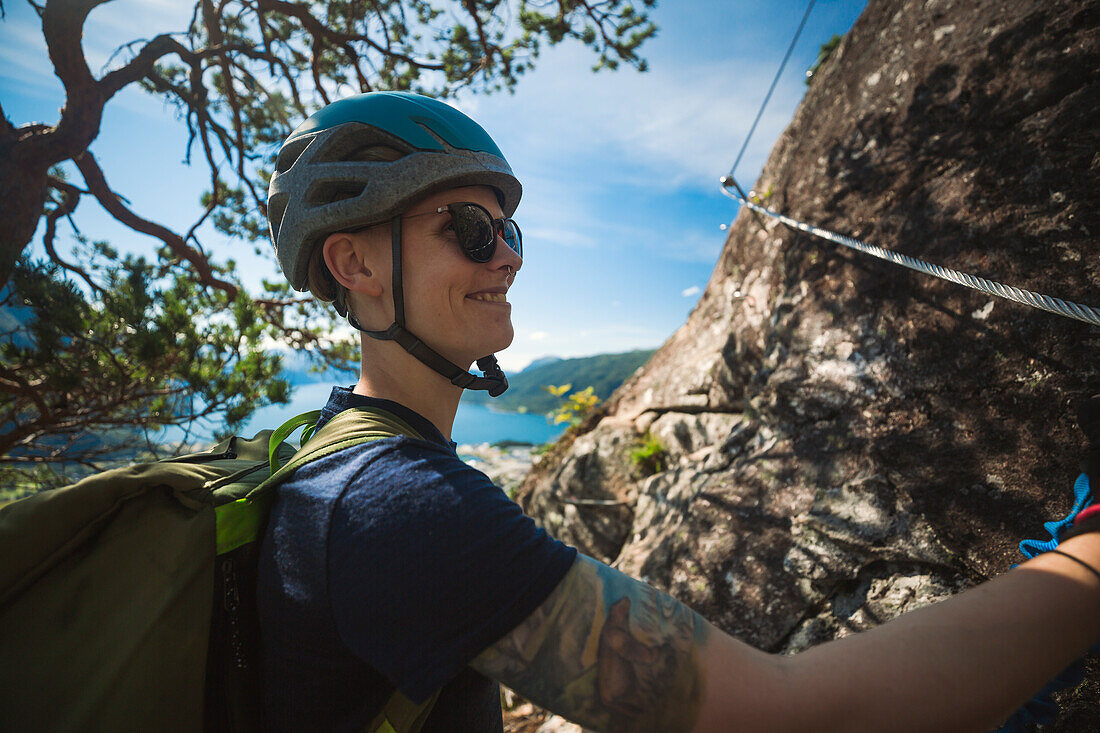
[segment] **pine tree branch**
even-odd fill
[[[237,95],[235,81],[227,54],[222,53],[217,56],[217,63],[222,72],[224,93],[226,101],[229,106],[234,130],[235,149],[237,154],[237,174],[241,180],[247,182],[248,177],[244,171],[245,149],[243,123],[241,117],[241,104]],[[210,40],[217,46],[223,45],[225,40],[222,31],[223,20],[215,10],[212,0],[201,0],[203,23]]]
[[[301,22],[302,26],[315,40],[322,39],[325,45],[341,46],[345,43],[361,42],[380,53],[420,69],[441,71],[445,68],[443,64],[421,61],[382,45],[366,34],[348,34],[331,29],[310,13],[307,7],[284,0],[258,0],[257,6],[264,12],[271,12],[295,18]]]
[[[90,191],[108,213],[121,223],[134,230],[161,240],[178,258],[188,261],[195,270],[200,282],[204,285],[214,287],[227,293],[231,298],[235,298],[239,291],[236,286],[215,276],[212,266],[205,255],[187,244],[179,235],[163,226],[139,217],[124,205],[118,195],[111,191],[100,168],[89,151],[85,151],[74,159]]]
[[[171,53],[176,53],[182,60],[194,55],[169,34],[161,34],[150,40],[126,65],[107,73],[98,83],[105,102],[122,88],[147,76],[159,59]]]
[[[43,244],[51,261],[81,278],[89,287],[93,291],[101,297],[105,294],[103,288],[96,284],[85,270],[64,260],[56,250],[54,243],[57,220],[62,217],[68,217],[74,212],[79,202],[82,191],[76,187],[54,176],[49,177],[51,187],[62,193],[62,200],[56,203],[55,207],[45,214],[46,226],[43,237]]]

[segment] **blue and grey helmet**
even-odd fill
[[[391,340],[458,387],[486,391],[495,397],[508,388],[507,378],[491,354],[476,361],[484,376],[474,376],[441,356],[406,328],[401,277],[401,215],[417,200],[430,193],[456,187],[484,185],[494,189],[505,217],[512,217],[519,203],[522,188],[493,139],[471,118],[439,100],[403,92],[374,92],[350,97],[327,105],[294,130],[281,147],[269,188],[268,215],[271,237],[282,272],[297,291],[311,287],[311,257],[329,234],[391,221],[395,322],[383,332],[364,329],[348,307],[342,287],[313,291],[324,300],[333,300],[336,308],[356,328],[374,339]]]
[[[315,113],[291,133],[281,148],[269,187],[268,210],[271,237],[282,272],[297,291],[307,288],[310,253],[330,233],[386,222],[406,210],[414,201],[434,191],[469,185],[487,185],[495,190],[506,218],[513,215],[521,197],[521,186],[499,148],[482,127],[457,109],[431,98],[405,92],[373,92],[338,100]],[[396,151],[397,157],[391,160],[372,159],[369,151],[379,148]]]

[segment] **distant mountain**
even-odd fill
[[[508,374],[509,388],[501,397],[491,398],[484,392],[468,391],[463,399],[469,402],[487,403],[504,410],[525,412],[548,413],[560,404],[562,398],[553,396],[544,390],[543,386],[571,384],[574,390],[579,390],[592,386],[601,400],[605,399],[628,377],[650,358],[655,350],[640,350],[619,354],[604,354],[588,357],[565,359],[550,357],[538,360],[519,373]]]
[[[529,370],[557,362],[562,361],[562,357],[552,356],[548,356],[546,357],[538,358],[529,363],[522,371],[525,372]]]
[[[280,354],[282,361],[282,372],[281,376],[293,385],[307,384],[321,382],[346,385],[356,382],[358,378],[358,366],[353,370],[345,371],[330,369],[326,369],[319,371],[314,369],[314,363],[307,354],[299,352],[280,350]]]

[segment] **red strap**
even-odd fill
[[[1100,503],[1096,503],[1080,511],[1076,516],[1074,520],[1074,527],[1080,524],[1085,520],[1091,517],[1100,516]]]

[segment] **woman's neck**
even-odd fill
[[[451,433],[462,390],[406,352],[393,342],[363,343],[363,357],[360,378],[353,391],[357,394],[394,401],[413,410],[431,422],[447,440],[451,440]]]

